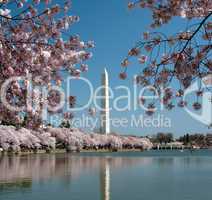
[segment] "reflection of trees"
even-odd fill
[[[22,188],[22,189],[27,188],[31,188],[32,184],[32,180],[22,179],[24,180],[20,179],[22,180],[17,180],[14,182],[5,182],[1,183],[0,181],[0,191],[3,190],[1,191],[5,190],[13,188],[13,189],[17,189]]]
[[[159,177],[166,179],[166,175],[172,177],[177,177],[192,170],[195,171],[198,169],[207,169],[211,166],[211,162],[208,162],[208,157],[197,156],[197,153],[194,154],[195,156],[184,154],[181,156],[169,156],[169,154],[162,156],[150,156],[146,157],[136,156],[137,154],[132,154],[128,156],[129,154],[122,155],[114,153],[112,157],[107,157],[108,154],[101,154],[100,156],[96,156],[96,154],[56,154],[58,155],[50,154],[43,154],[20,156],[0,156],[0,192],[6,190],[17,190],[24,189],[29,190],[32,184],[38,182],[39,187],[51,187],[51,182],[58,182],[63,189],[67,189],[68,194],[73,188],[73,192],[76,186],[80,193],[82,188],[87,185],[82,185],[88,181],[93,180],[86,190],[90,190],[94,191],[96,195],[100,194],[99,199],[104,200],[110,200],[112,191],[111,190],[111,184],[116,185],[115,183],[120,184],[120,180],[116,183],[117,178],[116,173],[120,179],[120,174],[121,175],[127,173],[131,171],[138,173],[138,177],[144,177],[143,182],[148,188],[148,185],[154,185],[149,178],[150,177],[158,178]],[[94,181],[100,179],[99,183]],[[207,166],[204,160],[207,160]],[[128,184],[131,182],[127,182],[124,184]],[[94,178],[90,176],[96,176]],[[158,180],[153,180],[157,182]]]
[[[163,157],[159,158],[156,158],[157,160],[158,165],[161,167],[168,166],[172,166],[174,163],[174,158],[170,157]]]
[[[149,163],[153,159],[142,157],[112,157],[108,158],[104,156],[85,156],[65,154],[34,154],[36,155],[14,156],[4,156],[0,157],[0,187],[5,187],[3,183],[7,183],[7,187],[13,187],[13,184],[17,186],[23,187],[27,180],[29,184],[27,185],[30,187],[32,181],[38,181],[41,183],[46,179],[50,180],[57,179],[61,180],[65,185],[69,185],[71,181],[76,179],[80,176],[82,176],[87,172],[99,170],[105,174],[106,169],[106,176],[108,176],[110,168],[111,169],[115,170],[120,168],[133,166],[136,165],[144,165]]]

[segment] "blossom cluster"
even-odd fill
[[[71,2],[69,0],[60,2],[60,5],[56,4],[48,0],[43,1],[37,0],[28,1],[24,0],[13,1],[5,0],[0,2],[0,67],[0,86],[8,79],[15,76],[20,76],[25,77],[30,74],[32,77],[33,86],[46,86],[50,89],[52,85],[60,85],[62,81],[61,72],[64,71],[68,73],[72,76],[79,77],[81,73],[87,71],[88,67],[84,62],[92,57],[92,53],[88,52],[88,49],[94,47],[93,41],[82,42],[79,35],[70,35],[69,32],[70,27],[75,23],[79,21],[79,17],[70,15]],[[26,81],[24,82],[14,81],[8,89],[6,96],[8,102],[14,106],[19,106],[26,105],[26,89],[29,83]],[[20,123],[20,113],[8,111],[2,104],[0,104],[1,116],[1,120],[10,121],[14,123]],[[40,109],[34,110],[29,106],[23,112],[27,113],[30,122],[29,126],[37,127],[40,123],[39,117],[40,113]],[[51,98],[43,99],[43,101],[51,100],[51,105],[58,100],[57,95],[52,95]],[[36,91],[32,89],[32,95],[36,96]]]
[[[148,138],[143,138],[131,136],[121,136],[113,134],[105,135],[93,133],[87,134],[77,129],[59,128],[53,128],[49,127],[44,130],[39,130],[35,131],[30,129],[22,128],[17,130],[14,126],[0,126],[0,147],[5,151],[13,151],[17,152],[20,151],[44,149],[51,149],[60,148],[69,150],[92,149],[123,149],[121,148],[128,149],[136,148],[143,149],[148,149],[152,148],[152,144]]]
[[[142,38],[133,48],[129,50],[128,54],[121,63],[123,70],[119,76],[122,80],[127,78],[127,69],[130,64],[131,57],[136,57],[141,68],[135,78],[135,82],[139,85],[144,86],[151,85],[156,88],[158,93],[161,94],[160,87],[167,88],[164,97],[161,102],[169,110],[175,107],[175,102],[177,98],[176,104],[180,107],[187,106],[188,102],[183,101],[183,96],[186,89],[195,81],[200,81],[205,77],[209,77],[211,80],[212,68],[211,50],[212,48],[211,42],[212,38],[212,24],[211,20],[212,14],[212,5],[210,0],[196,0],[198,1],[182,0],[159,1],[149,0],[139,0],[128,4],[129,9],[137,7],[149,9],[151,10],[153,19],[151,26],[152,31],[148,31],[144,32]],[[189,20],[186,30],[177,33],[173,35],[170,35],[154,30],[171,21],[174,17],[181,17]],[[199,110],[202,106],[200,102],[200,98],[204,92],[204,91],[209,89],[205,88],[201,85],[196,93],[196,97],[192,105],[195,110]],[[148,114],[153,114],[156,102],[150,102],[148,106],[150,108]],[[174,83],[175,92],[169,88],[172,83]],[[192,19],[196,22],[190,26]],[[142,98],[140,103],[146,103]]]
[[[208,13],[212,11],[212,7],[211,2],[210,0],[194,0],[196,1],[188,0],[165,0],[161,1],[153,0],[139,0],[137,1],[128,3],[128,8],[131,9],[137,7],[150,9],[152,12],[153,22],[151,25],[152,28],[158,27],[169,22],[173,17],[178,16],[184,18],[193,19],[191,18],[203,17],[207,15],[208,15]]]

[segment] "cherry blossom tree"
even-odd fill
[[[180,107],[187,106],[188,102],[183,101],[183,96],[186,89],[195,81],[199,81],[204,77],[208,77],[210,83],[212,78],[212,46],[211,42],[212,38],[212,4],[211,0],[137,0],[128,4],[129,9],[138,8],[144,9],[145,8],[150,10],[152,14],[152,23],[150,26],[150,31],[144,32],[142,38],[128,53],[128,54],[121,63],[123,70],[119,75],[121,79],[127,79],[127,70],[130,64],[132,57],[137,57],[141,69],[135,78],[135,82],[139,85],[144,86],[151,85],[157,90],[152,93],[158,92],[161,95],[161,87],[166,88],[161,98],[161,101],[169,111],[177,104]],[[171,23],[174,17],[179,17],[187,21],[187,25],[184,30],[173,35],[168,35],[157,30],[165,24]],[[205,90],[209,90],[209,87],[203,88],[201,84],[198,91],[196,91],[196,97],[192,105],[195,110],[200,110],[201,108],[200,98]],[[147,114],[151,115],[155,112],[156,101],[148,103],[147,107]],[[143,104],[147,104],[141,96],[140,102]],[[173,82],[175,85],[175,89],[169,88]],[[176,104],[176,98],[178,99]]]
[[[152,148],[152,144],[149,139],[132,136],[124,136],[111,134],[107,135],[103,135],[94,133],[90,134],[85,133],[77,129],[61,128],[55,128],[49,127],[46,129],[38,130],[34,130],[23,128],[17,129],[13,126],[4,126],[0,125],[0,147],[5,151],[19,152],[20,151],[35,151],[41,149],[49,151],[49,150],[60,149],[65,149],[69,151],[79,151],[83,149],[90,150],[97,150],[101,149],[108,150],[134,149],[148,149]]]
[[[71,0],[60,1],[60,5],[54,4],[54,0],[28,0],[0,0],[0,82],[0,86],[8,79],[15,76],[31,77],[33,86],[45,86],[49,89],[53,85],[61,85],[62,79],[60,71],[65,71],[72,76],[79,77],[81,73],[87,71],[88,67],[83,63],[93,55],[87,49],[94,47],[93,41],[83,42],[78,35],[70,35],[69,30],[72,25],[79,21],[79,17],[70,15]],[[26,124],[28,127],[35,128],[39,127],[42,122],[40,116],[41,109],[33,109],[33,106],[27,105],[22,111],[12,111],[7,108],[0,102],[0,112],[1,110],[0,120],[7,124],[7,122],[13,124],[20,124],[24,115],[28,117]],[[20,107],[26,104],[26,90],[29,84],[29,81],[13,81],[7,91],[6,98],[11,105]],[[33,105],[37,103],[42,107],[46,100],[50,105],[54,105],[58,102],[59,98],[58,94],[54,90],[50,93],[47,99],[40,99],[39,91],[32,89],[32,96],[38,98],[33,98]],[[72,100],[71,97],[68,101]]]

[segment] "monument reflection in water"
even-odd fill
[[[106,158],[102,163],[100,171],[100,181],[101,187],[100,185],[101,191],[101,199],[104,200],[110,200],[110,165],[109,158]]]
[[[4,156],[0,157],[0,192],[6,190],[14,190],[22,188],[23,189],[31,188],[33,182],[42,182],[46,180],[51,181],[61,179],[66,180],[66,184],[70,183],[72,180],[77,182],[77,178],[81,176],[81,173],[87,170],[99,170],[100,186],[100,195],[102,200],[110,200],[110,158],[88,157],[79,157],[64,155],[66,156],[58,155],[30,155],[28,156]],[[112,160],[116,166],[119,165],[120,159],[116,160],[118,161]],[[68,182],[67,179],[71,179]]]
[[[20,156],[0,156],[0,199],[5,200],[29,200],[41,200],[76,199],[109,200],[118,199],[127,200],[132,198],[136,200],[147,199],[156,199],[161,200],[165,199],[180,200],[185,200],[189,199],[196,200],[202,199],[207,200],[211,200],[212,168],[212,151],[202,151],[191,152],[187,151],[182,152],[176,151],[163,152],[162,155],[156,152],[128,153],[114,153],[113,155],[105,153],[97,154],[98,153],[62,154],[40,154]]]
[[[77,183],[79,179],[86,177],[88,175],[92,177],[96,177],[96,186],[93,185],[93,191],[100,196],[102,200],[110,200],[111,168],[115,170],[123,167],[137,164],[143,162],[141,159],[128,159],[123,157],[91,156],[84,156],[64,154],[60,154],[56,155],[52,154],[34,154],[36,155],[16,156],[0,156],[0,192],[8,190],[13,191],[23,189],[32,188],[33,183],[37,184],[38,189],[45,181],[47,184],[51,183],[58,182],[62,185],[64,185],[71,190],[73,189],[71,185]],[[97,188],[100,188],[99,192]]]

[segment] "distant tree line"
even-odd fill
[[[212,146],[212,133],[203,134],[199,133],[189,134],[188,133],[175,139],[172,133],[162,133],[160,132],[150,138],[151,142],[154,143],[165,144],[176,141],[181,142],[186,146],[196,145],[201,147],[205,147]]]
[[[194,134],[185,134],[185,135],[180,137],[178,140],[178,141],[183,143],[185,145],[196,145],[201,147],[208,146],[209,146],[210,140],[212,140],[212,136],[211,139],[210,137],[212,134],[204,134],[196,133]]]
[[[160,143],[160,144],[164,143],[166,144],[174,141],[174,138],[172,133],[158,133],[152,137],[151,140],[152,143]]]

